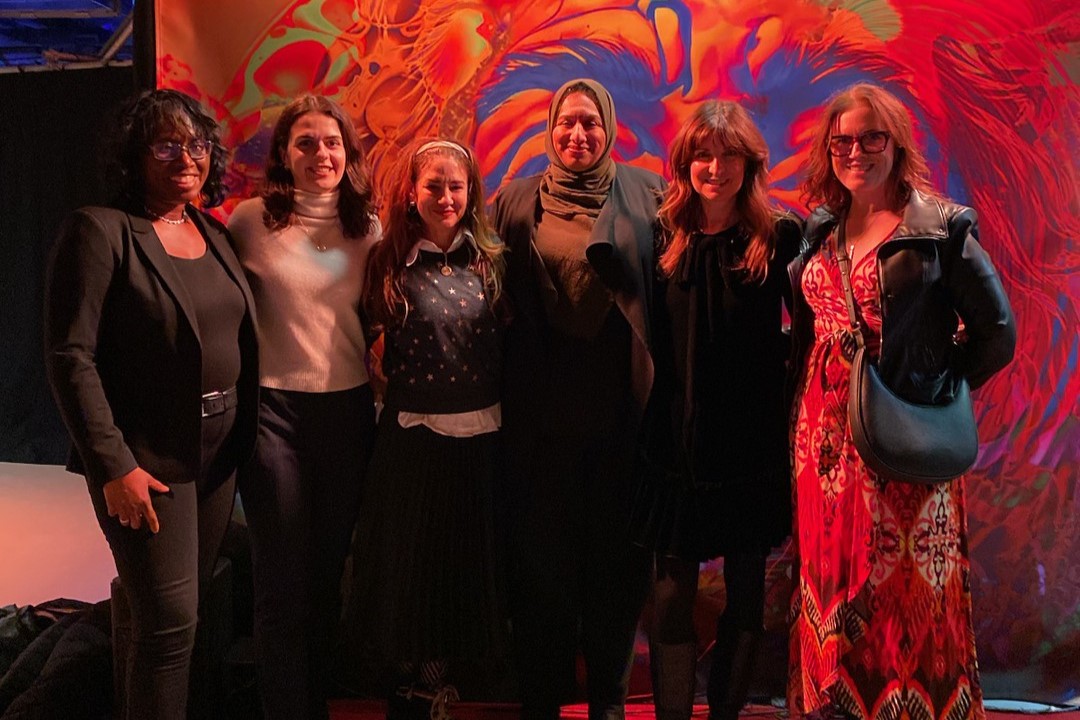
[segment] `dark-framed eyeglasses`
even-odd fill
[[[857,143],[864,154],[877,154],[883,152],[886,148],[891,135],[885,131],[873,130],[862,133],[857,136],[847,135],[834,135],[830,137],[828,147],[830,154],[837,157],[847,157],[853,148]]]
[[[185,144],[172,141],[161,141],[150,144],[149,148],[153,157],[160,161],[166,162],[176,160],[185,150],[192,160],[198,160],[204,158],[211,152],[213,145],[211,141],[204,139],[193,139]]]

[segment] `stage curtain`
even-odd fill
[[[0,462],[63,463],[70,445],[45,381],[43,359],[42,313],[45,261],[63,217],[81,205],[106,202],[108,191],[99,180],[96,149],[106,113],[134,90],[132,69],[128,67],[58,71],[42,71],[0,75],[0,307]]]

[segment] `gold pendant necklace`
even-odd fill
[[[317,251],[322,252],[328,250],[329,246],[317,239],[313,233],[306,225],[300,215],[294,212],[293,215],[296,219],[302,231],[308,238]]]

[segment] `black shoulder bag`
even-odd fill
[[[838,230],[837,254],[855,348],[850,377],[848,415],[854,445],[863,461],[870,469],[885,479],[927,485],[950,481],[973,467],[978,451],[977,429],[967,381],[961,377],[954,398],[945,405],[925,405],[908,402],[894,394],[884,383],[867,353],[850,281],[851,262],[847,252],[844,223],[842,218]]]

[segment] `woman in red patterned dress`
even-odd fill
[[[908,400],[926,403],[948,402],[960,376],[975,389],[1012,359],[1016,335],[1011,309],[991,261],[979,243],[976,212],[941,198],[929,185],[927,164],[914,142],[910,114],[896,97],[873,85],[854,85],[833,98],[823,112],[812,148],[805,191],[815,209],[806,226],[807,249],[790,267],[795,294],[794,337],[796,391],[793,428],[793,468],[795,475],[795,536],[799,557],[798,585],[792,605],[791,658],[788,698],[791,711],[803,715],[891,719],[903,716],[936,720],[984,717],[973,636],[963,477],[931,487],[884,480],[864,465],[852,443],[847,414],[850,365],[849,321],[836,250],[837,237],[844,238],[851,261],[851,283],[864,332],[886,384]]]

